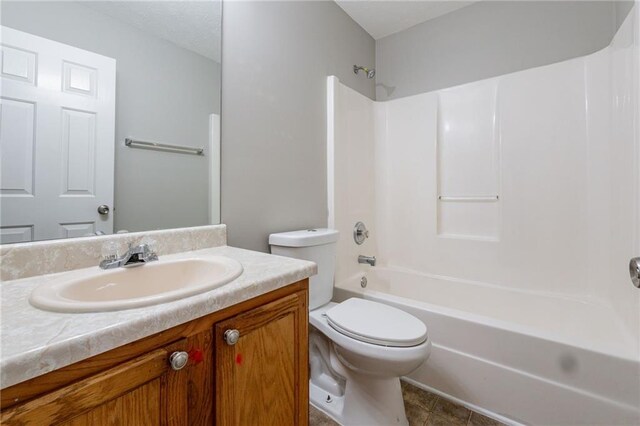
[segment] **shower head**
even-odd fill
[[[358,74],[360,70],[364,71],[366,74],[367,79],[371,79],[375,77],[375,69],[371,69],[364,67],[356,65],[354,65],[353,70],[355,74]]]

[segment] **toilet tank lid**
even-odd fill
[[[304,247],[315,246],[334,243],[338,240],[339,232],[333,229],[320,228],[316,229],[310,229],[287,232],[271,234],[269,237],[269,244],[271,245],[289,247]]]

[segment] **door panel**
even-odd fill
[[[33,237],[33,226],[17,226],[15,227],[6,227],[0,228],[1,240],[4,243],[15,243],[32,241]]]
[[[216,325],[216,375],[217,425],[306,425],[308,412],[308,384],[306,347],[307,331],[307,310],[305,296],[299,293],[239,315]],[[238,330],[240,336],[236,344],[230,345],[223,339],[227,330]]]
[[[78,111],[62,108],[62,169],[60,173],[62,177],[62,196],[94,196],[95,173],[96,129],[96,114],[91,112]]]
[[[1,64],[1,76],[4,78],[11,78],[28,84],[35,85],[35,79],[36,53],[25,50],[15,48],[8,46],[2,46],[2,54],[0,58]]]
[[[185,425],[187,421],[187,408],[188,386],[186,370],[175,371],[170,368],[169,357],[172,352],[178,350],[185,350],[187,340],[183,339],[164,348],[155,350],[118,366],[59,389],[22,404],[2,411],[0,421],[4,425],[36,424],[91,425],[121,424],[128,425]]]
[[[2,92],[0,102],[0,202],[3,206],[0,221],[0,243],[81,236],[80,231],[113,233],[112,213],[106,216],[99,215],[96,208],[102,204],[113,206],[115,107],[115,60],[70,46],[1,26],[2,36],[2,62],[0,66],[2,81]],[[15,229],[31,230],[20,234]]]
[[[0,147],[0,155],[4,158],[12,159],[2,163],[0,190],[2,195],[10,195],[33,196],[33,185],[35,142],[35,103],[6,99],[0,99],[0,115],[2,119],[0,130],[0,139],[2,143]]]
[[[95,227],[95,223],[91,222],[87,223],[66,223],[60,224],[60,231],[59,238],[68,238],[81,237],[90,233],[96,232]]]
[[[97,407],[90,411],[62,424],[66,426],[81,426],[112,425],[123,424],[141,426],[156,426],[160,424],[160,418],[161,412],[160,407],[155,403],[160,399],[161,383],[160,379],[156,379],[116,399]],[[126,422],[122,421],[126,418]]]

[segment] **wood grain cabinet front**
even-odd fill
[[[0,425],[133,425],[202,425],[249,426],[253,425],[304,426],[308,425],[308,279],[288,286],[102,354],[2,390]]]
[[[79,426],[120,424],[125,425],[186,425],[187,413],[187,384],[185,372],[171,368],[170,360],[171,354],[184,350],[186,341],[182,340],[166,347],[152,351],[123,364],[64,387],[20,405],[2,411],[1,421],[2,425],[60,425]]]
[[[215,328],[216,364],[216,424],[222,426],[265,425],[300,425],[308,423],[308,389],[307,314],[306,301],[301,294],[293,294],[282,299],[241,314],[217,324]]]

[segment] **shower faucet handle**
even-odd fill
[[[635,287],[640,288],[640,257],[635,257],[630,260],[629,265],[629,269],[630,277],[632,282]]]
[[[365,224],[363,222],[359,221],[360,222],[357,222],[354,228],[353,235],[354,240],[356,244],[360,245],[364,243],[365,239],[369,238],[369,232],[366,228]]]

